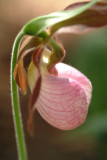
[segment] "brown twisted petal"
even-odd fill
[[[14,73],[14,78],[16,82],[20,88],[23,95],[24,94],[25,95],[27,91],[27,79],[26,74],[23,63],[23,59],[21,59],[17,65],[16,65]]]
[[[19,50],[18,57],[18,61],[15,68],[14,73],[14,78],[16,82],[21,90],[21,92],[25,95],[27,91],[27,79],[26,72],[24,66],[24,60],[25,56],[26,56],[30,53],[32,52],[33,54],[33,52],[40,43],[41,43],[42,39],[37,37],[27,36],[25,36],[22,40]]]

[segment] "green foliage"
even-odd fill
[[[42,35],[40,36],[44,37],[47,35],[44,32],[46,28],[47,28],[53,25],[53,27],[56,27],[55,25],[58,24],[56,25],[61,24],[59,23],[62,22],[69,20],[68,21],[72,18],[80,14],[85,11],[90,7],[95,4],[98,0],[94,0],[89,3],[79,8],[77,8],[73,10],[67,10],[59,12],[55,12],[48,15],[43,16],[36,18],[35,18],[27,23],[23,28],[24,29],[22,29],[25,34],[32,35]],[[59,25],[59,27],[57,25],[57,30],[59,28],[62,26]],[[54,31],[54,28],[53,29]],[[56,32],[56,29],[55,30]]]

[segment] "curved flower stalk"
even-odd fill
[[[65,51],[61,43],[57,40],[56,35],[63,32],[64,33],[71,32],[69,33],[82,34],[88,32],[100,27],[107,25],[107,2],[97,2],[99,0],[77,0],[69,6],[63,11],[53,13],[36,18],[28,22],[21,30],[16,38],[13,46],[11,62],[11,92],[13,112],[17,144],[19,159],[22,160],[27,160],[27,157],[24,139],[23,129],[19,104],[18,95],[18,91],[17,84],[23,94],[26,95],[28,84],[31,91],[31,95],[29,107],[28,129],[30,134],[33,134],[33,118],[35,109],[37,109],[40,114],[48,123],[57,128],[64,130],[68,130],[76,128],[84,122],[86,118],[91,98],[91,94],[92,88],[91,83],[86,76],[73,67],[66,64],[62,63],[65,55]],[[26,57],[29,61],[26,65],[25,61]]]

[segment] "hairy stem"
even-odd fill
[[[21,116],[21,114],[19,102],[18,89],[16,83],[14,79],[14,69],[16,65],[17,61],[17,55],[20,43],[20,41],[24,35],[23,31],[22,33],[21,31],[17,36],[14,43],[12,52],[11,61],[10,79],[11,85],[11,93],[12,107],[13,117],[15,130],[16,140],[18,152],[18,156],[19,160],[27,160],[27,155],[25,141],[24,137],[23,126]]]

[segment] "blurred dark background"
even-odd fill
[[[62,35],[59,37],[65,47],[67,51],[65,62],[74,66],[86,75],[91,80],[93,87],[93,94],[91,103],[87,119],[83,125],[74,130],[70,131],[61,131],[56,129],[49,125],[41,118],[37,112],[35,112],[35,136],[32,138],[28,135],[26,123],[27,123],[28,111],[28,107],[29,95],[25,96],[20,95],[21,99],[21,107],[24,126],[25,135],[29,158],[29,160],[48,160],[46,159],[55,160],[96,160],[107,160],[107,27],[95,31],[82,36],[66,35]],[[11,52],[14,39],[17,34],[24,24],[31,19],[35,17],[55,11],[61,10],[70,4],[70,0],[59,0],[61,1],[53,0],[38,0],[40,1],[32,0],[0,0],[0,160],[17,160],[17,154],[13,123],[12,112],[11,104],[9,75],[10,65]]]

